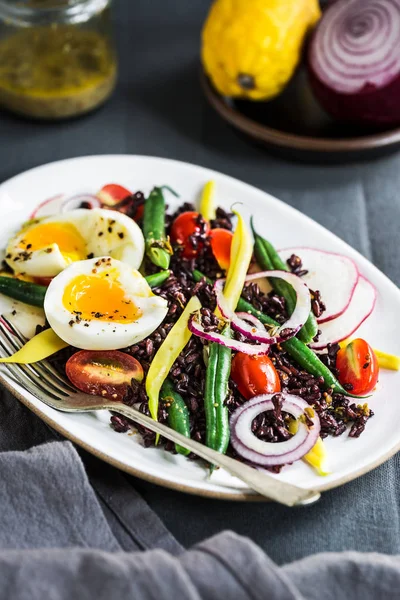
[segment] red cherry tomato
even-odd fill
[[[233,237],[233,233],[225,229],[219,228],[211,230],[209,235],[211,243],[211,248],[214,255],[221,269],[226,270],[228,269],[230,262],[230,258],[231,248]]]
[[[240,393],[248,400],[258,395],[262,394],[278,392],[281,390],[281,386],[279,376],[271,360],[266,355],[257,356],[253,356],[238,352],[232,361],[231,376],[237,385]]]
[[[338,379],[341,384],[352,384],[351,392],[356,395],[362,395],[367,394],[373,390],[377,383],[379,372],[379,368],[376,356],[373,350],[365,340],[359,338],[349,343],[346,347],[339,350],[336,361],[336,367],[339,372]]]
[[[115,184],[107,184],[99,191],[97,195],[98,197],[104,205],[111,207],[128,197],[132,195],[132,192],[122,186]]]
[[[122,401],[132,380],[142,381],[143,377],[143,370],[141,364],[133,357],[120,351],[89,351],[83,350],[75,353],[66,363],[66,373],[71,382],[80,390],[88,394],[103,396],[109,400]]]
[[[40,285],[47,287],[49,286],[53,278],[54,277],[34,277],[34,282]]]
[[[133,196],[132,192],[123,186],[116,184],[106,184],[97,194],[97,196],[103,205],[108,208],[113,209],[113,207],[127,198]],[[119,207],[118,210],[124,213],[134,214],[134,220],[138,221],[143,217],[144,207],[143,205],[138,206],[136,212],[132,213],[131,210],[135,203],[132,197],[132,201]]]
[[[190,238],[194,234],[203,231],[207,236],[209,232],[209,224],[201,218],[201,216],[196,212],[188,211],[180,214],[174,221],[172,225],[170,235],[172,243],[183,247],[182,255],[186,258],[191,258],[197,255],[198,252],[201,247],[201,243],[194,247]]]

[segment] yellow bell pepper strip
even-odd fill
[[[215,181],[209,181],[204,186],[200,203],[200,213],[205,220],[208,221],[215,218],[216,214],[214,202]]]
[[[234,210],[232,212],[237,216],[238,220],[237,226],[234,233],[231,249],[231,258],[228,270],[225,284],[223,294],[231,310],[235,310],[244,287],[245,280],[249,267],[253,252],[253,245],[250,232],[241,214]]]
[[[32,338],[19,350],[11,356],[0,359],[0,363],[8,363],[31,364],[45,359],[60,350],[67,347],[69,345],[56,335],[52,329],[46,329]]]
[[[381,368],[390,370],[399,371],[400,369],[400,356],[393,355],[373,348],[373,350],[377,359],[378,365]],[[339,343],[340,348],[346,348],[347,346],[352,340],[349,338]]]
[[[149,407],[152,418],[157,421],[158,417],[159,394],[162,386],[173,364],[178,356],[187,344],[192,334],[188,328],[188,322],[192,313],[201,309],[201,304],[198,298],[194,296],[189,301],[180,317],[170,331],[155,355],[151,363],[146,379],[146,391],[149,401]]]
[[[327,454],[326,447],[322,439],[319,437],[315,445],[302,459],[313,467],[314,467],[317,472],[320,476],[326,476],[330,474],[330,472],[327,467]],[[291,420],[288,426],[290,433],[295,434],[298,428],[298,424],[297,420]]]
[[[400,370],[400,356],[393,355],[381,351],[376,349],[373,350],[375,354],[378,362],[379,367],[381,368],[398,371]]]

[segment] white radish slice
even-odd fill
[[[30,219],[34,219],[52,215],[57,214],[61,212],[62,205],[65,199],[65,194],[59,194],[59,195],[49,198],[41,202],[32,213],[30,216]]]
[[[329,343],[339,342],[351,336],[368,317],[372,312],[374,308],[376,300],[376,289],[365,277],[360,276],[352,299],[348,308],[342,315],[331,321],[318,325],[321,332],[318,342],[311,345],[312,348],[317,350],[326,348]]]
[[[279,255],[284,262],[293,254],[297,255],[301,258],[303,266],[309,272],[301,278],[308,286],[312,291],[320,290],[322,300],[326,306],[326,310],[318,320],[318,323],[324,323],[336,318],[345,312],[351,302],[359,277],[359,272],[357,267],[353,260],[343,255],[306,247],[295,247],[279,250]]]
[[[90,194],[82,194],[71,197],[67,197],[63,194],[61,194],[48,199],[47,199],[40,203],[32,213],[29,219],[35,219],[70,211],[79,208],[84,201],[90,208],[97,208],[101,206],[101,202],[97,197]]]

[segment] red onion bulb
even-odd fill
[[[309,48],[308,63],[311,84],[316,96],[326,111],[339,120],[350,121],[360,124],[383,125],[394,125],[400,123],[400,0],[337,0],[326,11],[315,31]]]

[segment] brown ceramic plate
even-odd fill
[[[345,162],[351,160],[363,160],[380,156],[400,147],[400,128],[375,131],[369,131],[335,121],[327,115],[319,105],[313,95],[308,82],[305,67],[300,67],[290,84],[280,96],[268,102],[253,102],[223,97],[215,89],[206,75],[201,71],[201,82],[203,90],[210,104],[226,121],[253,141],[266,147],[270,152],[288,159],[315,162]]]

